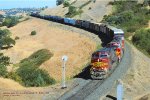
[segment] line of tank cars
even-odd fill
[[[105,79],[109,74],[112,68],[114,63],[119,62],[120,62],[121,59],[123,55],[124,51],[124,34],[123,30],[115,28],[115,27],[110,26],[100,23],[96,23],[88,21],[82,20],[78,20],[70,18],[63,18],[58,16],[46,15],[41,15],[38,13],[31,13],[31,16],[43,19],[60,23],[70,25],[87,30],[93,31],[94,32],[99,34],[97,35],[104,34],[113,41],[107,44],[107,46],[102,48],[103,49],[98,50],[92,54],[91,60],[91,64],[90,73],[92,79]]]

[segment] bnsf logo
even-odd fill
[[[95,62],[92,64],[95,68],[96,67],[108,66],[108,63],[102,62]]]

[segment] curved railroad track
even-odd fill
[[[100,98],[101,97],[105,95],[109,92],[117,80],[123,76],[127,71],[131,63],[131,49],[128,43],[126,43],[125,48],[126,46],[126,50],[123,58],[120,64],[112,69],[112,70],[108,78],[104,80],[91,80],[89,81],[85,84],[79,88],[80,87],[76,87],[70,91],[69,91],[62,96],[57,99],[60,100],[99,100]],[[83,79],[81,80],[79,81],[86,81]]]
[[[57,99],[60,100],[99,100],[100,98],[101,97],[105,95],[109,92],[117,80],[123,76],[127,71],[129,67],[129,66],[131,63],[131,49],[128,43],[126,43],[125,48],[126,46],[126,50],[123,58],[120,64],[112,69],[112,70],[109,77],[107,79],[103,80],[91,80],[87,82],[87,83],[83,85],[85,86],[81,86],[80,89],[77,90],[76,88],[80,88],[78,87],[76,87],[70,91],[69,91],[62,96]],[[84,79],[81,81],[85,81]]]
[[[105,78],[107,79],[101,80],[96,80],[86,79],[86,80],[83,78],[77,78],[77,81],[81,81],[80,82],[79,85],[72,89],[73,90],[68,91],[63,95],[57,98],[59,100],[86,100],[84,99],[89,100],[97,100],[102,96],[106,94],[110,90],[117,79],[122,78],[120,77],[124,75],[122,74],[125,74],[127,70],[132,59],[131,56],[131,51],[130,47],[128,43],[125,44],[125,48],[124,57],[123,56],[122,61],[118,64],[114,63],[113,65],[113,69],[110,72],[109,77]],[[80,85],[81,82],[82,85]],[[45,99],[47,100],[49,98]],[[86,73],[85,75],[87,75]],[[44,98],[46,98],[45,96]]]

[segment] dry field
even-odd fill
[[[9,29],[12,33],[12,37],[14,38],[17,36],[21,39],[17,40],[16,41],[16,45],[13,47],[7,50],[2,50],[3,53],[11,58],[11,62],[13,62],[13,64],[19,63],[19,61],[29,56],[34,52],[40,49],[47,49],[51,51],[54,55],[52,58],[41,65],[40,68],[47,70],[51,76],[57,80],[59,82],[61,79],[61,66],[62,62],[61,57],[66,54],[69,58],[67,62],[67,66],[66,70],[67,78],[68,79],[79,72],[88,61],[96,48],[96,42],[95,42],[89,38],[82,34],[71,31],[64,30],[54,26],[52,26],[52,22],[47,21],[35,18],[30,18],[29,20],[25,21],[24,21]],[[46,93],[47,90],[52,96],[59,96],[69,89],[69,86],[67,90],[61,90],[60,87],[60,83],[57,84],[53,86],[34,88],[36,87],[30,88],[26,88],[14,81],[9,79],[0,78],[0,98],[2,98],[2,100],[36,100],[41,100]],[[37,34],[33,36],[30,35],[32,30],[36,30]],[[14,96],[14,94],[10,96],[4,96],[9,94],[12,93],[17,93],[15,94],[20,96]],[[30,94],[30,92],[38,92],[37,94]],[[7,27],[2,27],[3,30]],[[43,92],[45,93],[40,94],[39,92]]]
[[[56,27],[51,27],[49,26],[50,22],[48,21],[40,20],[42,19],[31,18],[30,20],[26,21],[23,22],[9,29],[12,33],[12,37],[14,37],[18,36],[20,39],[16,41],[16,45],[10,49],[3,51],[5,55],[7,55],[11,58],[11,62],[15,63],[19,63],[19,61],[29,56],[34,52],[40,49],[47,49],[51,51],[54,55],[51,59],[44,63],[41,67],[42,68],[48,71],[50,75],[58,81],[62,80],[61,79],[61,62],[62,64],[61,58],[63,55],[67,55],[69,58],[68,62],[67,63],[67,70],[66,68],[67,74],[67,78],[69,78],[76,74],[88,61],[92,53],[95,49],[96,47],[96,43],[83,35],[76,33],[60,29]],[[34,29],[37,33],[37,35],[33,36],[30,35],[31,31],[33,31]]]
[[[124,89],[124,100],[150,100],[150,73],[149,75],[150,69],[150,59],[138,50],[132,45],[131,44],[132,50],[132,59],[133,57],[131,65],[124,77],[122,77],[122,81]],[[109,95],[116,97],[117,93],[116,95],[116,86],[114,86],[112,90],[109,93]],[[102,100],[110,100],[109,98],[105,98]],[[127,65],[128,67],[128,64]]]
[[[21,39],[17,40],[16,41],[16,45],[13,47],[7,50],[2,50],[3,53],[11,58],[11,62],[15,63],[13,64],[19,63],[19,61],[29,56],[34,52],[40,49],[47,49],[51,51],[54,55],[52,58],[41,65],[40,68],[47,70],[51,76],[57,80],[59,82],[61,79],[61,68],[62,62],[61,57],[66,54],[69,58],[67,62],[67,66],[66,70],[67,78],[68,79],[79,72],[88,61],[89,60],[91,55],[94,51],[96,48],[96,43],[92,40],[84,35],[82,35],[79,33],[74,32],[60,29],[60,28],[50,25],[53,23],[51,22],[35,18],[30,18],[29,20],[22,22],[15,26],[9,29],[12,33],[12,37],[14,38],[17,36]],[[60,87],[60,83],[57,84],[53,86],[37,88],[33,87],[34,88],[26,88],[14,81],[9,79],[0,78],[0,97],[4,100],[36,100],[40,100],[44,97],[43,96],[47,94],[46,91],[53,96],[55,96],[63,94],[66,90],[61,90]],[[37,34],[33,36],[30,35],[32,30],[36,30]],[[10,93],[15,93],[20,96],[14,96],[14,94],[10,96],[5,96],[5,94],[7,95]],[[30,94],[30,92],[39,92],[36,94]],[[40,92],[44,92],[42,94],[38,93]],[[3,29],[7,27],[2,27]]]
[[[141,97],[149,93],[150,93],[150,84],[149,86],[150,78],[149,74],[150,70],[150,59],[134,47],[132,45],[132,53],[133,57],[132,61],[132,65],[131,67],[123,79],[123,83],[125,88],[125,98],[128,99],[137,100]],[[150,98],[148,99],[141,99],[144,100],[149,100]]]
[[[73,18],[77,19],[90,20],[94,21],[99,22],[101,21],[104,15],[107,15],[111,13],[112,11],[112,6],[106,4],[110,3],[108,2],[113,0],[96,0],[96,2],[95,3],[91,2],[91,3],[87,5],[82,8],[83,12],[81,15],[78,15]],[[61,16],[65,16],[66,13],[68,13],[68,7],[63,7],[63,5],[61,5],[54,8],[50,8],[46,9],[45,10],[41,12],[41,14],[54,15]],[[70,0],[73,1],[71,2],[76,1],[73,5],[72,3],[72,6],[79,7],[87,2],[89,0],[76,0],[78,1],[74,0]],[[91,7],[91,9],[88,8]]]

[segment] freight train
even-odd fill
[[[104,35],[111,40],[106,46],[99,50],[98,50],[92,54],[90,68],[90,75],[92,79],[105,79],[109,74],[115,62],[119,63],[121,60],[123,56],[125,48],[124,47],[124,31],[122,29],[118,29],[114,27],[101,23],[97,23],[84,20],[80,20],[69,18],[64,18],[59,16],[45,15],[41,15],[38,13],[31,13],[31,16],[51,21],[57,22],[63,24],[70,25],[76,27],[81,28],[85,30],[91,31],[97,34],[98,35]]]

